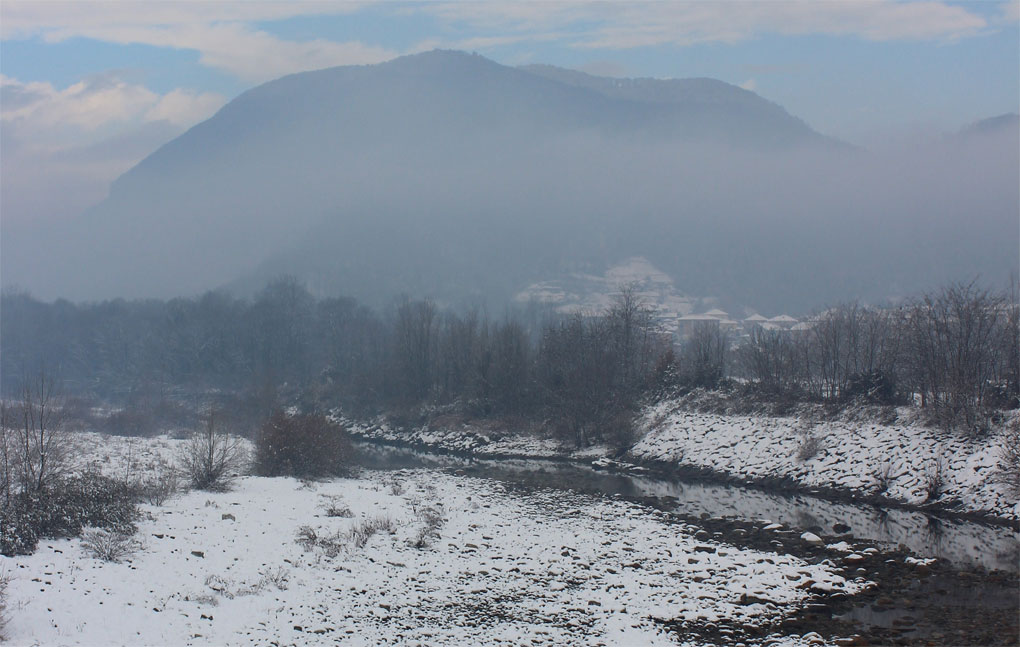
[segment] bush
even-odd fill
[[[923,476],[922,482],[926,496],[926,501],[931,502],[935,501],[943,495],[947,484],[945,463],[940,453],[931,460]]]
[[[119,562],[133,553],[139,548],[139,544],[130,533],[119,529],[109,530],[98,528],[93,528],[83,532],[81,543],[82,549],[91,556],[95,558],[110,562]]]
[[[129,533],[134,531],[134,523],[138,515],[136,490],[129,484],[91,471],[80,475],[60,479],[44,490],[20,494],[12,498],[0,516],[0,553],[8,556],[33,552],[39,538],[61,538],[78,536],[84,527],[88,526],[118,530]]]
[[[440,531],[444,521],[442,514],[438,509],[432,506],[423,506],[419,507],[415,506],[414,509],[415,515],[422,524],[414,536],[409,542],[411,546],[418,549],[422,549],[428,547],[432,542],[440,537]]]
[[[178,491],[179,483],[179,476],[175,467],[161,461],[156,469],[155,473],[137,481],[134,485],[139,499],[153,506],[161,506]]]
[[[1020,417],[1017,417],[1003,435],[1003,443],[999,450],[998,465],[994,477],[996,481],[1004,485],[1012,496],[1020,498]]]
[[[207,427],[204,431],[194,433],[179,455],[179,462],[182,472],[190,481],[192,488],[211,491],[224,491],[229,488],[230,482],[245,465],[247,456],[242,440],[238,437],[217,429],[214,424],[214,417],[210,415]]]
[[[823,446],[822,440],[817,436],[809,432],[804,438],[797,452],[797,460],[801,462],[805,462],[817,456],[821,450]]]
[[[260,428],[256,438],[256,450],[255,467],[257,474],[264,476],[291,476],[301,478],[315,478],[347,474],[353,455],[353,449],[345,429],[319,414],[289,416],[278,410]]]
[[[7,614],[7,590],[10,580],[10,576],[5,572],[0,574],[0,642],[7,639],[5,631],[9,618]]]
[[[342,497],[338,496],[327,496],[323,506],[324,510],[327,517],[349,518],[353,517],[353,513],[348,505],[344,501]]]
[[[858,401],[878,405],[893,406],[901,404],[907,401],[899,391],[895,375],[881,371],[873,371],[868,373],[858,374],[851,376],[842,394],[843,402]]]

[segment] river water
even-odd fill
[[[789,528],[813,532],[829,539],[866,540],[893,548],[901,546],[920,557],[934,557],[960,568],[978,568],[1015,572],[1020,569],[1020,534],[1006,527],[970,521],[943,518],[916,511],[835,502],[813,496],[776,493],[738,485],[663,479],[637,475],[604,472],[583,465],[547,460],[478,460],[358,442],[360,461],[365,468],[386,470],[427,468],[447,470],[466,476],[488,478],[529,487],[563,488],[581,492],[638,499],[658,498],[658,507],[687,515],[780,523]]]

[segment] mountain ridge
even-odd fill
[[[624,259],[642,255],[671,275],[686,294],[721,295],[761,309],[794,310],[832,298],[875,297],[905,291],[974,264],[940,260],[963,234],[993,248],[977,266],[979,272],[997,272],[1004,258],[1002,230],[978,240],[950,209],[967,208],[955,187],[963,178],[997,202],[989,208],[997,228],[1013,203],[991,177],[967,179],[982,150],[968,150],[951,177],[904,177],[912,196],[883,197],[903,190],[888,180],[917,164],[897,162],[886,168],[844,144],[820,134],[776,104],[738,87],[712,80],[609,79],[548,66],[512,68],[469,53],[435,51],[373,65],[337,67],[285,76],[248,90],[119,177],[106,200],[89,211],[67,236],[71,246],[52,255],[64,264],[53,270],[65,295],[92,298],[186,295],[224,286],[247,291],[280,273],[293,273],[315,285],[319,295],[348,294],[378,304],[398,294],[506,303],[526,285],[578,270],[598,274]],[[874,267],[858,267],[849,245],[875,257]],[[864,233],[875,226],[896,234],[872,240]],[[889,226],[884,212],[911,206]],[[913,252],[909,240],[920,229],[924,244]],[[880,270],[890,278],[880,284],[874,277]],[[936,268],[922,277],[917,267]]]

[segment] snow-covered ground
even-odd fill
[[[638,425],[642,438],[629,452],[634,459],[705,468],[738,478],[755,479],[786,478],[808,488],[820,487],[876,493],[881,488],[886,496],[908,504],[920,505],[928,502],[926,479],[938,469],[943,482],[937,502],[958,501],[960,509],[1014,520],[1020,518],[1020,505],[995,478],[1001,442],[998,431],[978,441],[916,425],[884,425],[873,423],[824,422],[810,425],[799,419],[706,414],[687,411],[668,401],[646,409]],[[807,442],[817,443],[817,453],[801,452]]]
[[[469,454],[480,457],[505,458],[603,458],[609,453],[608,447],[600,446],[591,448],[576,455],[571,448],[554,439],[525,434],[505,432],[501,433],[480,428],[467,423],[442,424],[428,425],[416,428],[395,428],[382,418],[366,422],[353,420],[337,415],[337,420],[343,424],[355,438],[381,442]]]
[[[668,401],[646,408],[638,422],[638,443],[627,453],[630,461],[707,469],[737,480],[785,479],[806,489],[824,488],[873,494],[884,484],[884,496],[915,507],[929,503],[926,483],[928,475],[938,469],[943,484],[936,503],[951,503],[960,512],[974,512],[1010,520],[1020,519],[1020,504],[996,478],[1001,430],[977,440],[918,425],[885,425],[867,422],[824,422],[812,424],[793,417],[719,415],[687,411]],[[352,433],[362,439],[496,458],[521,457],[568,459],[627,469],[629,464],[609,461],[612,449],[600,445],[578,451],[558,440],[525,434],[499,433],[465,423],[396,429],[382,420],[359,422],[340,418]],[[818,452],[806,459],[801,450],[811,436]]]
[[[3,560],[12,580],[8,593],[11,620],[6,631],[14,644],[404,644],[408,645],[531,644],[641,645],[677,644],[676,637],[661,633],[656,619],[724,620],[754,624],[788,613],[821,590],[855,593],[868,583],[845,580],[828,560],[814,566],[790,555],[750,550],[694,539],[695,528],[677,524],[665,515],[628,502],[556,490],[509,491],[496,481],[455,476],[434,470],[364,473],[361,477],[312,483],[286,478],[242,477],[228,493],[189,492],[160,507],[146,506],[137,536],[143,545],[123,563],[103,562],[85,555],[78,540],[42,541],[35,555]],[[150,453],[139,440],[85,436],[85,445],[112,457],[106,464],[110,470],[123,469],[131,457],[171,454],[178,441],[157,438]],[[439,511],[444,521],[428,547],[411,546],[426,523],[428,506]],[[305,525],[322,537],[337,537],[337,552],[303,546],[295,539]],[[361,548],[347,535],[351,529],[382,518],[393,528],[375,533]],[[329,506],[350,508],[351,517],[327,516]],[[806,644],[810,638],[784,637],[774,644]],[[771,603],[741,603],[745,594]]]

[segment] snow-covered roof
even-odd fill
[[[767,318],[759,314],[755,314],[746,318],[745,321],[754,322],[764,322],[769,320]]]
[[[793,326],[790,330],[799,331],[808,330],[813,329],[814,323],[810,322],[802,322]]]
[[[706,312],[705,314],[710,316],[715,317],[722,319],[728,319],[729,317],[728,313],[719,309],[713,309]]]
[[[797,323],[798,320],[788,315],[784,314],[769,319],[770,322],[775,323]]]

